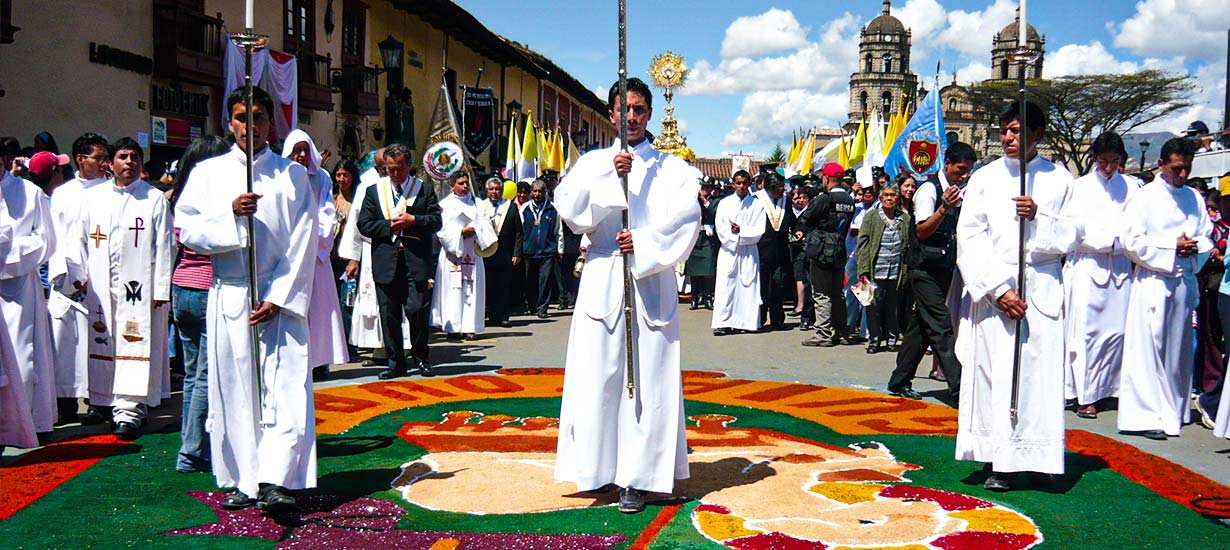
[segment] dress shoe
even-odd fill
[[[329,365],[323,365],[312,368],[312,377],[313,381],[326,381],[330,379],[331,374]]]
[[[1095,405],[1091,404],[1090,405],[1080,406],[1076,409],[1076,415],[1081,418],[1093,419],[1098,417],[1098,411]]]
[[[689,310],[695,310],[700,309],[701,305],[699,300],[695,299],[693,299],[690,304],[689,306]]]
[[[620,512],[631,514],[641,512],[645,506],[644,493],[633,488],[628,487],[620,489],[619,496],[619,503],[618,508]]]
[[[112,415],[110,407],[93,406],[89,406],[87,412],[79,418],[81,425],[96,425],[112,421]]]
[[[549,318],[549,314],[545,312],[539,312],[541,313],[537,313],[537,318],[542,319],[547,319]]]
[[[993,472],[988,476],[984,482],[984,488],[991,491],[1000,492],[1005,492],[1011,490],[1012,487],[1011,478],[1008,474]]]
[[[234,490],[227,495],[220,503],[220,507],[226,510],[232,511],[241,510],[249,507],[257,502],[238,490]]]
[[[798,326],[798,330],[803,331],[809,331],[813,330],[813,326],[809,323],[803,320]]]
[[[842,336],[842,341],[847,345],[857,345],[862,344],[867,342],[868,340],[856,334],[849,335]]]
[[[379,373],[377,377],[381,380],[387,380],[406,376],[408,372],[406,367],[403,365],[389,367]]]
[[[1168,437],[1166,433],[1162,430],[1147,430],[1140,433],[1142,436],[1152,440],[1165,441]]]
[[[255,505],[257,509],[275,513],[293,511],[296,507],[295,499],[285,493],[283,488],[278,485],[265,485],[260,488],[259,495]]]
[[[890,388],[889,390],[890,394],[913,400],[922,400],[922,395],[912,388],[907,386],[902,388],[894,389]]]
[[[370,367],[379,366],[381,363],[374,359],[365,359],[361,364],[361,366],[366,367]]]
[[[869,344],[866,348],[866,354],[876,354],[883,350],[880,346],[874,344]]]
[[[713,336],[723,336],[731,334],[731,330],[727,328],[722,327],[713,329]]]
[[[427,376],[433,375],[434,371],[430,361],[422,359],[417,360],[417,368],[420,374]]]
[[[131,441],[136,439],[139,434],[139,428],[137,424],[125,421],[121,421],[117,423],[113,433],[120,439],[126,441]]]
[[[834,347],[837,345],[835,341],[821,338],[818,336],[812,336],[802,342],[802,345],[808,347]]]
[[[503,320],[498,323],[498,325],[502,328],[510,328],[512,327],[512,323],[508,320]]]
[[[54,425],[61,426],[68,424],[73,423],[78,421],[78,406],[76,398],[57,398],[57,420]]]
[[[937,368],[933,368],[927,377],[930,379],[943,382],[947,381],[946,377],[941,370]]]

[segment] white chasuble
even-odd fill
[[[4,315],[0,315],[0,446],[11,446],[21,448],[30,448],[39,446],[35,430],[32,412],[21,372]],[[0,264],[0,270],[7,264],[13,243],[13,233],[9,218],[5,215],[0,214],[0,260],[6,264]],[[0,193],[0,213],[7,212],[7,206],[4,196]]]
[[[996,472],[1034,471],[1055,474],[1063,472],[1064,333],[1061,259],[1077,242],[1075,225],[1062,215],[1074,180],[1066,169],[1037,156],[1027,164],[1027,193],[1038,206],[1034,221],[1026,221],[1026,296],[1028,307],[1022,333],[1021,376],[1017,422],[1010,418],[1016,322],[1006,316],[995,301],[1007,291],[1017,289],[1019,223],[1013,198],[1019,195],[1019,161],[1001,158],[974,172],[965,190],[963,206],[957,228],[958,248],[957,263],[965,287],[955,351],[963,367],[961,384],[956,459],[989,462]]]
[[[1203,197],[1195,189],[1184,186],[1175,187],[1160,177],[1136,191],[1126,207],[1125,252],[1137,266],[1133,276],[1127,315],[1117,428],[1122,431],[1163,430],[1167,435],[1177,436],[1189,413],[1194,356],[1191,317],[1200,295],[1196,276],[1214,246],[1209,237],[1212,228]],[[1177,256],[1177,239],[1184,234],[1198,242],[1198,254],[1182,257]]]
[[[557,188],[554,203],[562,219],[575,232],[589,238],[586,264],[580,282],[568,343],[555,470],[556,480],[576,483],[578,490],[591,490],[609,483],[648,491],[671,492],[675,479],[688,478],[679,345],[680,325],[677,313],[678,298],[674,267],[688,256],[699,232],[701,213],[696,199],[701,173],[678,157],[654,150],[647,139],[629,149],[634,157],[625,196],[612,162],[620,146],[591,151],[580,158]],[[622,230],[621,212],[628,209],[634,250],[630,257],[635,307],[633,317],[635,400],[627,396],[624,309],[624,266],[615,235]]]
[[[715,227],[720,244],[717,259],[712,328],[730,328],[752,331],[759,329],[759,315],[761,302],[758,242],[763,235],[766,223],[766,211],[763,203],[753,193],[741,198],[736,193],[724,198],[718,204],[715,217]],[[739,233],[733,233],[732,223],[739,226]]]
[[[1077,400],[1080,405],[1094,404],[1101,399],[1118,396],[1132,264],[1125,254],[1123,232],[1126,227],[1125,208],[1136,187],[1118,173],[1108,179],[1095,170],[1075,181],[1065,211],[1067,216],[1077,224],[1079,237],[1074,251],[1066,257],[1063,274],[1065,294],[1066,352],[1065,397]]]
[[[47,299],[54,347],[53,361],[56,379],[56,396],[67,398],[88,397],[89,312],[84,304],[85,289],[73,286],[72,282],[84,280],[84,259],[77,256],[85,250],[78,246],[59,246],[48,262],[48,272],[51,290]],[[92,188],[108,182],[108,178],[84,179],[79,174],[55,189],[50,199],[50,209],[56,234],[62,236],[60,240],[75,239],[80,229],[85,193]]]
[[[6,248],[0,268],[0,310],[3,314],[16,360],[18,380],[9,380],[24,391],[36,432],[51,432],[56,418],[56,382],[52,356],[53,345],[45,296],[38,268],[52,256],[56,248],[56,240],[47,196],[32,182],[13,176],[5,169],[0,175],[0,193],[3,197],[4,208],[0,210],[0,227],[9,227],[12,236]]]
[[[170,301],[171,274],[175,253],[169,207],[162,193],[143,180],[119,188],[113,181],[91,188],[84,197],[83,211],[78,229],[64,245],[79,247],[86,266],[86,305],[88,309],[89,395],[92,405],[111,406],[117,397],[156,407],[163,396],[163,371],[168,368],[167,345],[168,309],[155,306],[155,301],[164,304]]]
[[[440,200],[442,227],[437,233],[440,244],[432,302],[432,324],[447,333],[481,333],[485,327],[485,272],[483,260],[476,252],[476,246],[485,249],[498,240],[489,218],[480,215],[479,207],[471,196],[459,197],[453,193]],[[464,227],[474,227],[475,235],[464,238],[460,233]]]
[[[247,217],[234,215],[231,202],[246,190],[246,161],[244,153],[234,146],[230,153],[201,162],[192,173],[176,206],[175,221],[182,243],[197,252],[211,256],[214,278],[209,294],[206,320],[210,371],[209,414],[205,425],[210,434],[214,473],[219,487],[236,487],[248,496],[256,496],[259,483],[272,483],[291,489],[311,488],[316,485],[315,428],[309,359],[308,306],[312,292],[317,241],[317,201],[303,167],[263,149],[254,161],[254,192],[261,195],[253,218],[255,234],[249,235]],[[249,318],[248,243],[255,243],[258,300],[278,306],[281,312],[258,327],[259,356],[253,357]]]

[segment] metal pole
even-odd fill
[[[1018,140],[1018,164],[1020,196],[1027,196],[1028,127],[1026,115],[1026,68],[1039,57],[1027,48],[1027,26],[1025,22],[1024,0],[1021,1],[1022,9],[1019,15],[1019,37],[1018,48],[1013,55],[1019,67],[1018,80],[1019,92],[1018,99],[1019,103],[1018,120],[1019,127]],[[1017,422],[1022,361],[1023,331],[1026,327],[1025,318],[1015,320],[1015,335],[1012,386],[1010,409],[1010,418],[1013,425]],[[1019,221],[1018,248],[1018,285],[1017,292],[1019,300],[1026,301],[1026,245],[1027,219],[1020,216]]]
[[[264,36],[256,35],[252,29],[248,29],[243,33],[232,37],[233,41],[244,48],[245,62],[245,109],[246,137],[245,141],[246,151],[246,191],[249,195],[254,192],[254,156],[252,59],[254,50],[264,45]],[[250,335],[254,382],[253,393],[253,401],[258,407],[255,417],[260,421],[263,411],[263,394],[264,388],[258,326],[252,325],[250,329]],[[260,302],[258,297],[255,244],[256,240],[254,216],[248,215],[246,221],[248,233],[248,245],[247,250],[250,309],[253,313],[259,308]]]
[[[636,388],[635,375],[635,355],[633,323],[634,319],[634,310],[631,263],[629,255],[621,254],[624,270],[624,308],[626,367],[628,398],[634,398]],[[626,0],[619,0],[618,42],[619,52],[619,96],[620,134],[621,152],[628,152],[627,95],[626,7]],[[622,213],[623,230],[627,231],[630,225],[629,210],[625,209]],[[628,175],[621,175],[620,180],[626,198],[628,194]]]

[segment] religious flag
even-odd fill
[[[865,115],[859,126],[852,145],[852,149],[850,153],[849,161],[850,165],[846,168],[852,168],[862,164],[867,152],[867,142],[866,119]]]
[[[464,144],[469,154],[475,157],[482,154],[496,139],[495,117],[495,107],[496,103],[493,88],[489,87],[474,87],[462,86],[463,109],[462,119],[464,126]]]
[[[579,158],[579,152],[575,143],[571,138],[571,136],[567,136],[567,146],[568,150],[564,167],[564,171],[570,170],[571,167],[576,163]]]
[[[792,131],[792,140],[790,148],[787,154],[786,163],[787,166],[793,166],[797,159],[799,147],[798,138],[797,133]]]
[[[866,156],[863,163],[873,166],[879,166],[883,164],[885,135],[884,121],[878,109],[872,111],[873,112],[867,128]]]
[[[893,178],[903,172],[908,172],[921,179],[937,172],[943,165],[942,160],[948,145],[941,106],[940,89],[937,77],[936,85],[924,100],[890,148],[885,164],[886,172]]]
[[[451,192],[446,180],[458,171],[465,171],[470,177],[472,192],[477,184],[468,155],[465,151],[448,88],[447,83],[442,82],[437,100],[428,129],[424,155],[419,176],[434,184],[438,196],[442,197]]]
[[[521,154],[517,162],[517,169],[516,180],[519,181],[536,178],[538,175],[538,149],[533,122],[532,113],[527,111],[525,124],[524,137],[521,142]]]
[[[508,141],[506,152],[506,157],[504,177],[509,178],[511,177],[516,168],[517,155],[520,149],[515,129],[515,122],[516,116],[514,112],[509,118]]]
[[[803,148],[800,152],[799,164],[797,172],[804,175],[811,173],[813,169],[813,157],[815,150],[815,139],[809,132]]]
[[[553,167],[556,171],[562,173],[565,167],[565,156],[562,132],[557,130],[553,144],[553,152],[552,154],[554,158]]]
[[[844,168],[850,168],[850,153],[845,141],[843,133],[840,137],[840,148],[837,162]]]

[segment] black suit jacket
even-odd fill
[[[766,269],[789,266],[791,259],[789,237],[796,222],[792,206],[787,198],[779,230],[774,230],[771,222],[766,215],[765,231],[758,244],[758,249],[761,268]]]
[[[361,234],[371,240],[371,248],[373,281],[378,284],[393,283],[399,260],[399,251],[405,251],[400,256],[409,279],[415,281],[425,281],[434,276],[432,238],[442,225],[441,212],[433,185],[424,181],[413,201],[408,203],[405,212],[415,216],[415,223],[403,232],[395,242],[390,222],[381,208],[379,199],[380,183],[373,187],[366,195],[359,214],[357,225]]]
[[[498,244],[497,253],[491,257],[501,265],[511,265],[511,259],[515,256],[520,257],[523,244],[523,230],[521,214],[515,201],[508,201],[507,210],[504,221],[498,232]]]

